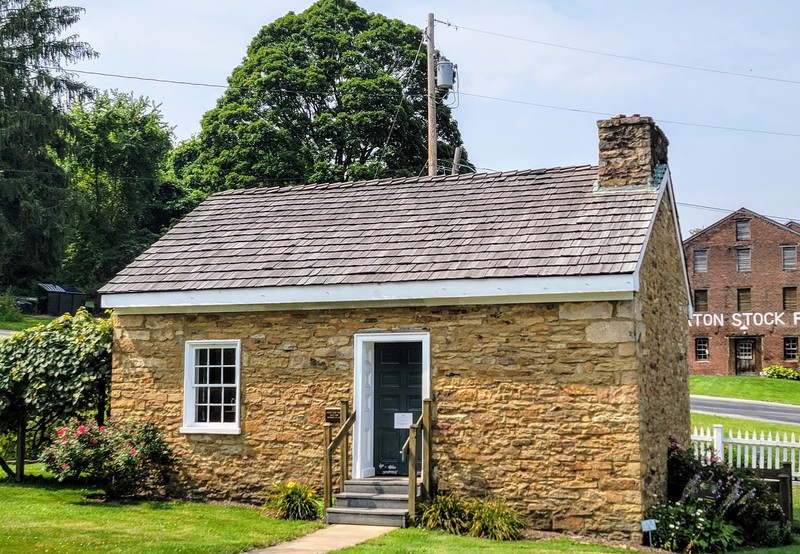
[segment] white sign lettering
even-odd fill
[[[763,326],[777,326],[800,325],[800,312],[792,312],[790,320],[790,315],[785,312],[776,312],[754,313],[747,312],[743,313],[736,312],[731,314],[709,313],[695,313],[689,321],[689,327],[699,327],[722,326],[729,325],[740,328],[748,328],[752,326],[758,327]]]

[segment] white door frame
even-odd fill
[[[430,333],[426,331],[411,331],[387,332],[372,332],[356,333],[354,337],[354,409],[356,413],[356,420],[354,425],[352,478],[373,477],[375,473],[373,454],[374,426],[374,379],[375,373],[374,344],[379,343],[406,342],[419,342],[422,346],[422,399],[430,399],[431,389],[430,343]]]

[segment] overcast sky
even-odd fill
[[[458,66],[459,86],[454,112],[472,162],[487,170],[508,170],[598,163],[596,120],[617,114],[652,115],[670,140],[669,158],[684,237],[690,229],[707,226],[728,213],[742,206],[769,217],[800,219],[800,189],[797,172],[800,146],[800,34],[800,1],[684,0],[645,3],[640,0],[461,0],[359,0],[361,7],[423,27],[430,11],[440,20],[435,29],[436,46]],[[258,29],[290,11],[301,12],[312,0],[127,0],[79,0],[69,3],[86,9],[74,32],[100,52],[99,59],[78,63],[73,69],[161,79],[224,85]],[[222,89],[97,76],[83,73],[79,75],[93,86],[143,95],[160,104],[165,121],[174,127],[176,142],[198,133],[200,119],[222,93]]]

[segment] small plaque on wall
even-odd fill
[[[394,429],[409,429],[413,422],[413,413],[394,413]]]
[[[325,422],[328,423],[337,424],[341,422],[341,412],[339,408],[325,408]]]

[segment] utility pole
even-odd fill
[[[437,157],[436,102],[435,56],[434,35],[434,14],[429,12],[426,32],[427,44],[427,81],[428,103],[428,175],[432,176],[436,175],[438,162]]]

